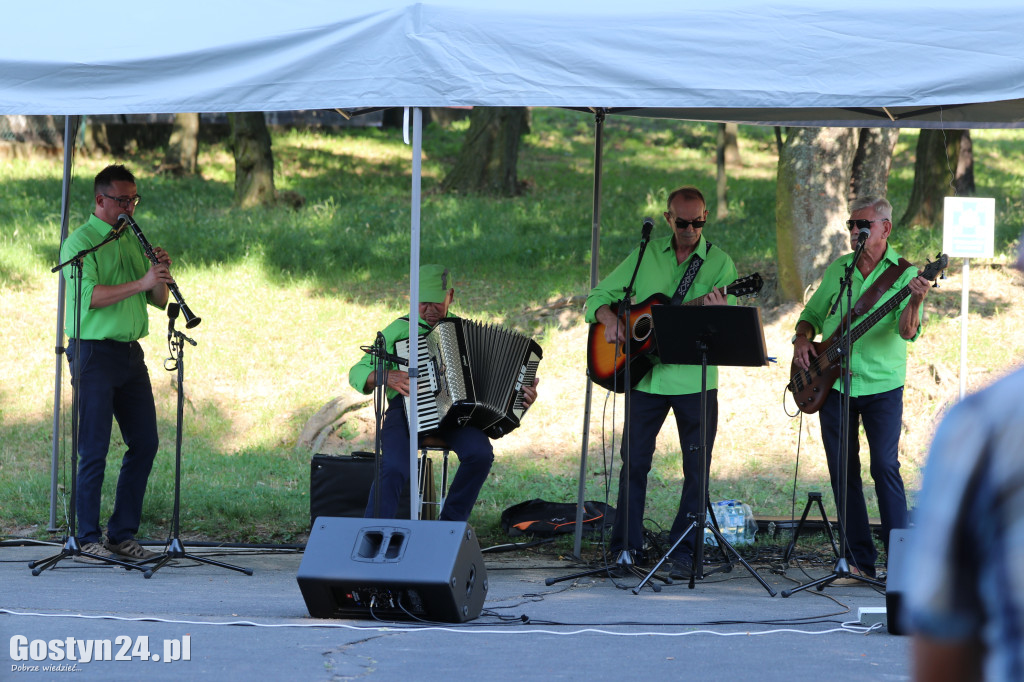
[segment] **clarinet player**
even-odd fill
[[[70,339],[66,351],[73,378],[78,380],[79,425],[77,489],[76,493],[77,539],[83,553],[75,560],[94,564],[108,558],[140,562],[158,555],[141,547],[135,538],[139,528],[145,491],[158,447],[156,411],[150,379],[139,339],[148,334],[148,306],[165,309],[168,299],[168,285],[174,282],[169,270],[171,259],[162,248],[153,249],[157,262],[151,262],[138,240],[126,237],[114,241],[83,258],[81,301],[76,300],[75,269],[65,268],[67,320],[65,330]],[[120,223],[119,214],[132,215],[140,199],[134,175],[124,165],[109,165],[94,177],[94,213],[63,242],[60,255],[64,260],[103,241]],[[112,513],[107,521],[105,541],[100,526],[101,493],[112,426],[115,419],[126,447],[119,472]],[[78,345],[74,338],[79,309],[81,314]]]

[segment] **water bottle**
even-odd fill
[[[728,543],[733,544],[736,539],[736,527],[735,500],[727,500],[720,503],[718,516],[722,534]]]
[[[745,504],[743,506],[745,513],[745,521],[744,536],[746,544],[751,544],[755,542],[756,534],[758,527],[751,507]]]
[[[746,517],[744,508],[744,504],[740,502],[736,502],[733,507],[734,534],[735,538],[732,544],[747,544],[745,532],[746,524]]]

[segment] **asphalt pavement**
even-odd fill
[[[612,679],[759,680],[893,680],[909,678],[909,641],[880,627],[860,626],[859,610],[885,608],[884,592],[866,585],[814,587],[783,598],[780,593],[830,573],[828,567],[751,566],[777,595],[773,595],[743,566],[705,576],[690,588],[686,581],[633,592],[639,577],[613,578],[604,573],[546,584],[587,568],[572,559],[522,552],[483,555],[487,588],[480,615],[465,622],[376,621],[371,611],[340,619],[311,618],[297,580],[303,555],[300,551],[184,547],[188,554],[252,570],[252,575],[187,558],[176,558],[146,579],[141,571],[79,563],[68,558],[34,576],[28,564],[58,552],[61,546],[0,546],[0,641],[4,642],[0,679],[59,679],[60,674],[73,672],[75,680],[286,680],[446,680],[476,677],[491,680],[607,680]],[[338,558],[337,572],[344,577],[347,558]]]

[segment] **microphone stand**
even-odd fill
[[[54,555],[28,564],[33,576],[38,576],[42,571],[53,567],[65,558],[83,556],[128,569],[144,570],[141,566],[128,562],[83,551],[76,537],[77,499],[78,436],[81,406],[80,395],[81,367],[73,367],[72,375],[71,478],[71,487],[67,534],[61,551]],[[76,255],[52,268],[50,272],[55,273],[68,266],[74,267],[76,312],[74,324],[74,362],[81,362],[80,344],[81,325],[83,261],[85,256],[118,239],[124,231],[124,222],[120,220],[104,240],[95,246],[78,252]]]
[[[622,440],[623,473],[620,477],[620,489],[624,490],[622,509],[616,511],[621,515],[624,530],[623,545],[616,558],[614,565],[622,571],[643,579],[647,574],[637,567],[633,555],[633,550],[629,548],[629,529],[630,513],[629,508],[630,486],[630,444],[629,440],[631,416],[630,412],[632,383],[630,367],[630,360],[632,332],[629,326],[631,319],[633,289],[650,237],[654,222],[650,218],[646,218],[643,223],[641,240],[636,264],[629,283],[623,288],[624,296],[616,312],[618,319],[622,320],[626,329],[623,353],[625,360],[623,375],[625,412]],[[544,584],[549,585],[564,581],[601,573],[610,573],[610,568],[607,564],[603,567],[567,576],[546,579]],[[661,590],[661,586],[651,583],[652,588],[656,593]],[[672,579],[658,577],[666,584],[672,584]],[[627,587],[616,585],[622,589]]]
[[[845,293],[845,311],[842,315],[843,335],[843,345],[841,353],[842,384],[841,397],[840,447],[837,477],[837,512],[840,529],[838,557],[834,566],[832,573],[789,590],[784,590],[780,593],[783,598],[814,586],[819,592],[836,580],[842,578],[852,578],[884,589],[885,584],[861,574],[850,572],[846,553],[848,539],[846,529],[848,459],[849,455],[850,405],[852,358],[852,275],[865,247],[868,230],[862,230],[859,235],[858,244],[840,282],[840,290],[828,315],[834,314]]]
[[[174,328],[174,321],[179,312],[179,304],[169,303],[167,309],[168,319],[168,338],[169,356],[164,363],[165,370],[177,372],[177,397],[174,496],[171,531],[171,536],[163,553],[145,562],[155,562],[152,567],[144,572],[144,577],[148,579],[172,559],[185,558],[208,564],[241,572],[251,576],[254,570],[213,560],[200,556],[188,554],[179,538],[181,457],[184,393],[183,385],[184,377],[184,342],[196,347],[196,342]]]
[[[378,331],[374,343],[374,349],[380,353],[375,355],[375,388],[374,392],[375,432],[374,466],[373,491],[373,518],[379,518],[382,453],[382,439],[381,434],[385,409],[386,391],[386,374],[385,363],[386,343],[382,332]]]
[[[379,518],[382,450],[381,432],[383,425],[386,396],[386,380],[387,374],[386,363],[391,362],[398,365],[408,365],[408,360],[392,354],[387,353],[386,342],[382,332],[378,331],[374,343],[370,346],[362,346],[361,350],[375,358],[374,367],[375,382],[374,393],[375,433],[374,468],[373,481],[373,518]]]

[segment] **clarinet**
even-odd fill
[[[151,245],[135,221],[127,214],[119,214],[119,221],[122,221],[130,227],[141,244],[144,251],[149,260],[154,264],[159,264],[159,261]],[[179,305],[186,322],[186,328],[190,329],[200,324],[201,318],[193,314],[187,305],[176,283],[173,282],[166,285]]]

